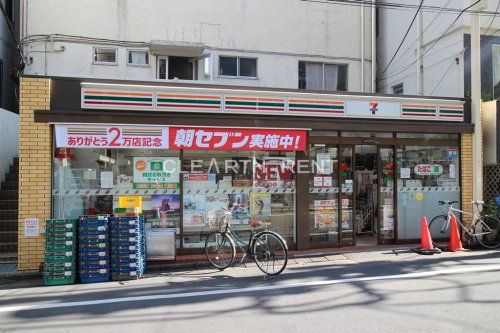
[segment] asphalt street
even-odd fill
[[[355,254],[331,261],[294,261],[279,278],[266,279],[255,266],[232,268],[221,272],[209,269],[151,274],[147,278],[136,281],[52,287],[39,287],[28,281],[4,281],[0,286],[0,332],[243,332],[500,332],[500,252],[481,252],[470,254],[451,254],[429,257],[399,256],[398,260],[386,260],[382,254],[372,260],[363,260],[362,256]]]

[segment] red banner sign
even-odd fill
[[[87,125],[55,125],[56,143],[58,148],[138,148],[161,149],[205,150],[245,150],[284,151],[303,151],[306,147],[306,130],[256,129],[214,128],[142,126]]]
[[[303,151],[306,147],[306,131],[302,130],[259,129],[207,128],[183,127],[171,127],[169,135],[170,149],[198,150],[255,150],[278,151]]]

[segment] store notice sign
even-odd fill
[[[24,235],[27,237],[35,237],[39,236],[39,219],[37,218],[26,218],[24,222]]]
[[[417,164],[414,168],[414,170],[415,174],[423,176],[430,175],[441,175],[443,172],[443,168],[441,165],[437,164],[432,165],[430,164]]]
[[[169,137],[171,149],[200,150],[208,149],[215,150],[245,150],[304,151],[306,147],[306,130],[290,130],[276,129],[254,128],[250,129],[240,128],[204,128],[182,127],[171,127]]]
[[[169,149],[168,127],[126,126],[104,125],[69,125],[55,124],[56,144],[57,148],[136,148],[159,149]]]
[[[411,178],[411,168],[401,168],[400,171],[400,178],[403,179],[407,179]]]
[[[175,157],[133,157],[133,189],[155,189],[178,188],[179,180],[179,158]]]
[[[139,210],[142,210],[142,197],[140,196],[120,196],[119,199],[119,207],[122,208],[139,208]]]

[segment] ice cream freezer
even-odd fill
[[[176,253],[175,254],[176,246],[176,228],[152,228],[146,230],[146,237],[147,259],[160,260],[174,260]]]

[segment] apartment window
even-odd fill
[[[493,99],[500,99],[500,44],[493,44],[492,47],[493,70]]]
[[[299,89],[335,91],[347,91],[347,71],[348,67],[347,65],[335,64],[320,63],[299,61]]]
[[[404,88],[403,83],[399,83],[399,84],[392,86],[392,93],[398,95],[402,95],[404,92]]]
[[[196,80],[197,64],[196,59],[187,57],[168,56],[161,56],[157,58],[157,79],[166,79],[173,80],[171,79],[190,80]]]
[[[135,50],[128,50],[128,59],[127,63],[130,65],[144,66],[148,66],[149,64],[149,52],[145,51]]]
[[[232,57],[220,56],[219,59],[219,75],[222,76],[238,77],[257,78],[257,58],[250,58]]]
[[[111,48],[105,48],[95,47],[94,50],[94,63],[112,64],[116,64],[117,62],[117,49]]]

